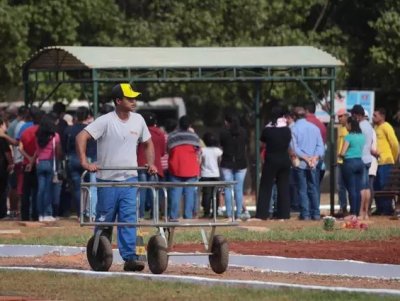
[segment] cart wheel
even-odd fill
[[[166,269],[168,265],[168,261],[167,246],[165,240],[162,236],[158,235],[153,235],[150,239],[147,246],[147,254],[148,264],[150,271],[154,274],[162,274]]]
[[[106,236],[101,235],[99,238],[99,242],[97,251],[96,255],[93,254],[93,250],[95,238],[93,235],[88,242],[87,245],[86,251],[89,264],[94,271],[108,271],[112,264],[113,259],[113,255],[111,243]]]
[[[213,271],[218,274],[221,274],[225,272],[228,266],[229,258],[229,248],[228,243],[224,237],[220,235],[215,235],[212,241],[212,245],[211,249],[212,255],[209,255],[209,259],[210,265]]]

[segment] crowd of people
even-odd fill
[[[131,85],[122,84],[115,87],[112,92],[115,110],[105,112],[95,121],[88,107],[79,107],[73,116],[65,113],[65,105],[56,102],[51,113],[46,113],[35,107],[20,107],[15,115],[11,112],[1,112],[0,121],[0,218],[17,218],[23,220],[53,221],[59,216],[69,216],[73,210],[78,214],[83,211],[86,217],[93,220],[100,217],[106,220],[125,214],[109,211],[110,204],[98,203],[98,199],[109,198],[110,190],[90,187],[91,205],[80,209],[81,191],[80,183],[83,170],[89,170],[87,181],[131,181],[167,181],[175,183],[205,181],[237,181],[234,187],[216,191],[214,187],[203,187],[200,194],[199,187],[191,186],[173,187],[168,190],[168,200],[160,190],[159,199],[161,214],[167,215],[171,222],[197,217],[210,218],[216,216],[250,218],[243,198],[247,164],[248,133],[240,124],[238,115],[227,113],[224,117],[224,128],[217,134],[208,131],[200,138],[195,131],[188,116],[182,116],[178,121],[169,120],[164,128],[159,128],[156,114],[148,112],[130,118],[129,114],[135,110],[135,98],[140,94],[131,89]],[[325,157],[327,134],[326,126],[315,116],[315,103],[309,103],[302,107],[298,106],[289,111],[282,106],[274,106],[260,137],[263,147],[261,153],[262,171],[256,208],[255,217],[264,220],[273,218],[290,219],[292,211],[297,211],[301,220],[320,220],[321,183],[325,172]],[[366,220],[370,214],[374,189],[382,190],[394,165],[397,161],[399,150],[398,141],[391,125],[385,121],[385,111],[382,107],[374,111],[371,124],[362,106],[356,104],[349,113],[342,108],[336,114],[339,122],[337,133],[337,175],[339,215],[353,214]],[[153,213],[153,193],[148,189],[140,189],[140,202],[137,209],[139,218],[151,217]],[[374,214],[393,214],[393,204],[390,198],[375,198],[376,210]],[[125,172],[100,170],[100,166],[147,166],[146,170]],[[168,212],[164,212],[164,203],[168,201]],[[213,207],[213,199],[217,194],[217,205]]]
[[[299,211],[299,220],[320,220],[321,182],[325,173],[324,159],[326,147],[326,127],[315,117],[315,105],[311,103],[301,107],[295,107],[291,112],[279,106],[272,108],[270,121],[265,127],[261,135],[261,141],[264,147],[262,153],[263,166],[257,203],[256,217],[264,220],[270,218],[289,219],[291,211]],[[389,180],[389,176],[398,159],[399,153],[399,144],[394,129],[386,120],[386,112],[384,108],[378,108],[374,111],[371,124],[367,113],[361,105],[354,105],[349,112],[342,108],[336,113],[339,123],[337,131],[337,173],[338,203],[340,208],[336,216],[343,217],[349,214],[357,216],[362,219],[368,219],[370,215],[393,215],[395,210],[392,197],[374,197],[374,190],[382,191]],[[376,210],[372,212],[371,207],[375,199]]]
[[[47,113],[34,106],[28,108],[24,106],[19,107],[16,115],[11,112],[3,112],[0,134],[0,142],[2,146],[1,157],[1,197],[0,202],[1,206],[0,217],[16,218],[25,221],[33,220],[53,222],[58,216],[68,215],[72,206],[79,206],[80,194],[80,187],[77,187],[83,170],[77,158],[75,150],[75,135],[92,120],[89,109],[84,107],[78,109],[75,116],[76,122],[70,125],[64,119],[65,105],[56,102],[51,113]],[[87,151],[95,158],[96,154],[96,144],[92,142],[92,148]],[[68,169],[69,182],[65,173],[61,172]],[[69,165],[62,168],[63,163]]]
[[[65,113],[65,105],[56,102],[51,113],[47,113],[34,106],[30,107],[21,106],[16,113],[4,110],[1,114],[0,143],[1,152],[0,163],[1,194],[0,199],[0,218],[17,219],[28,221],[53,222],[60,217],[69,217],[74,211],[78,216],[82,210],[87,218],[93,220],[101,214],[101,205],[97,202],[104,192],[103,188],[90,187],[91,202],[89,207],[81,208],[81,176],[84,170],[90,171],[86,180],[91,182],[130,180],[122,171],[108,171],[97,169],[102,166],[124,166],[128,168],[136,166],[154,166],[154,170],[150,173],[146,170],[132,171],[129,175],[138,176],[137,181],[165,181],[176,182],[216,181],[222,179],[239,181],[234,187],[236,203],[232,205],[232,193],[229,188],[218,192],[218,216],[231,217],[233,213],[238,219],[244,211],[243,196],[244,180],[247,168],[246,149],[248,143],[246,131],[240,126],[238,117],[233,114],[227,114],[221,138],[210,132],[205,133],[202,140],[194,131],[188,116],[183,116],[178,120],[168,120],[164,128],[158,127],[156,114],[148,112],[134,115],[133,123],[142,125],[141,131],[145,129],[145,137],[129,142],[130,135],[136,136],[139,132],[132,124],[128,134],[118,141],[121,135],[120,117],[114,117],[122,109],[131,112],[135,110],[135,97],[128,98],[130,107],[119,106],[120,99],[125,99],[121,85],[112,91],[115,110],[105,112],[95,121],[88,107],[79,107],[73,116]],[[164,202],[168,202],[168,217],[170,221],[177,221],[181,217],[189,219],[197,217],[212,218],[214,209],[213,200],[217,192],[211,187],[205,187],[200,193],[199,188],[193,186],[181,187],[176,186],[168,190],[168,200],[164,200],[164,194],[160,191],[160,209],[164,209]],[[138,207],[138,218],[151,217],[153,212],[153,195],[149,189],[140,189],[140,203]],[[226,211],[222,213],[222,205],[219,201],[221,195],[226,195]],[[101,133],[109,135],[107,139],[102,139]],[[132,156],[133,161],[126,160],[125,156]],[[199,212],[200,202],[204,211]],[[146,140],[151,141],[151,145],[146,144]]]

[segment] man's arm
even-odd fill
[[[89,163],[87,159],[86,153],[87,145],[87,141],[93,137],[84,129],[77,135],[76,140],[76,151],[81,164],[83,168],[89,171],[94,172],[98,170],[98,166],[95,164]]]
[[[396,163],[398,158],[399,152],[399,143],[396,135],[394,130],[392,126],[390,125],[385,128],[385,133],[388,141],[390,145],[391,150],[394,161]]]
[[[0,128],[0,137],[4,138],[8,141],[7,142],[14,146],[18,146],[19,145],[19,141],[15,139],[14,139],[7,134],[4,130],[5,129]]]
[[[145,157],[146,157],[146,161],[148,165],[148,173],[151,174],[155,174],[157,173],[157,169],[155,165],[154,166],[155,155],[154,150],[154,146],[151,138],[144,142],[143,142]]]
[[[292,131],[292,137],[290,145],[290,147],[295,155],[300,159],[301,159],[307,162],[309,160],[309,156],[302,151],[298,145],[297,137],[297,133],[294,131]]]
[[[13,169],[14,166],[13,159],[12,155],[11,150],[9,152],[8,150],[5,154],[7,161],[8,165],[7,163],[7,171],[10,173]]]

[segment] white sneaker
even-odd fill
[[[39,216],[39,222],[43,222],[44,220],[44,216]]]
[[[43,219],[44,222],[53,222],[57,220],[52,216],[45,216]]]
[[[217,216],[224,216],[224,212],[222,208],[218,208],[217,212]]]

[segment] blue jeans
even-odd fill
[[[140,188],[139,190],[140,196],[139,217],[142,218],[144,217],[146,211],[148,211],[152,212],[153,210],[153,202],[154,198],[151,189],[144,188]],[[139,182],[146,182],[150,181],[154,182],[157,181],[157,176],[148,174],[148,172],[147,171],[139,170],[138,173],[138,178]]]
[[[299,211],[300,205],[299,206],[298,195],[298,190],[297,185],[295,168],[293,166],[290,171],[289,183],[290,203],[290,207],[292,211]]]
[[[234,187],[234,195],[236,203],[236,213],[234,217],[239,218],[242,212],[243,202],[243,192],[244,180],[246,175],[247,169],[235,170],[225,168],[221,168],[222,175],[223,181],[237,181],[237,183]],[[233,209],[232,204],[232,194],[230,186],[229,188],[225,188],[225,198],[226,214],[228,217],[232,216]]]
[[[361,159],[362,158],[354,158],[350,159],[345,159],[343,165],[343,175],[345,182],[345,184],[349,194],[350,210],[350,214],[359,215],[361,202],[362,177],[364,172],[365,166]]]
[[[321,189],[321,185],[325,172],[325,164],[324,160],[319,160],[317,165],[316,168],[317,184],[318,182],[317,186],[318,198],[318,203],[320,203]]]
[[[169,216],[171,219],[175,219],[179,218],[180,200],[183,192],[184,196],[184,213],[183,217],[186,219],[191,219],[196,209],[195,206],[195,196],[194,198],[195,191],[195,187],[174,187],[169,190],[170,196]],[[170,182],[178,183],[183,182],[195,182],[198,180],[197,177],[191,177],[187,178],[185,177],[176,177],[171,174],[169,177]]]
[[[60,198],[62,186],[62,182],[57,182],[59,183],[52,183],[52,198],[53,196],[52,204],[53,210],[52,208],[53,214],[53,216],[59,216]]]
[[[80,209],[81,186],[81,176],[84,171],[80,163],[80,161],[77,155],[70,155],[68,162],[68,168],[71,178],[73,189],[72,195],[78,217],[80,215],[81,207]],[[91,199],[90,204],[90,208],[85,208],[85,215],[89,217],[89,212],[92,211],[92,217],[96,216],[96,209],[95,211],[97,200],[97,187],[92,185],[89,189],[90,191]],[[89,173],[88,179],[85,178],[86,182],[88,180],[91,182],[96,182],[96,173]],[[88,159],[89,163],[94,161],[89,158]]]
[[[383,165],[379,165],[378,168],[377,173],[374,184],[374,190],[377,191],[383,190],[384,187],[388,179],[390,174],[393,167],[393,165],[391,164],[387,164]],[[388,215],[392,215],[393,213],[392,198],[388,197],[375,197],[376,209],[378,213]]]
[[[339,204],[341,209],[347,208],[347,192],[343,176],[343,164],[338,164],[337,167],[337,178],[338,192]]]
[[[114,222],[118,215],[118,222],[137,223],[136,206],[136,201],[137,187],[98,187],[98,200],[96,210],[96,222]],[[117,241],[120,254],[124,261],[134,260],[139,258],[136,254],[136,227],[117,227]],[[123,182],[137,182],[139,178],[135,177],[132,177]],[[113,182],[109,180],[105,181],[97,178],[97,182]]]
[[[364,162],[364,167],[363,171],[361,187],[362,190],[366,189],[370,189],[369,184],[369,169],[371,165],[371,163],[365,164]]]
[[[319,182],[319,175],[316,168],[312,169],[306,169],[294,168],[295,178],[297,183],[298,191],[298,197],[300,208],[300,219],[308,220],[310,218],[318,220],[320,217],[318,189]]]
[[[53,214],[52,202],[53,188],[54,185],[52,181],[53,175],[54,174],[53,167],[53,160],[40,160],[37,164],[36,169],[38,185],[37,198],[36,197],[37,202],[37,206],[38,216],[42,217],[47,216],[52,216]]]

